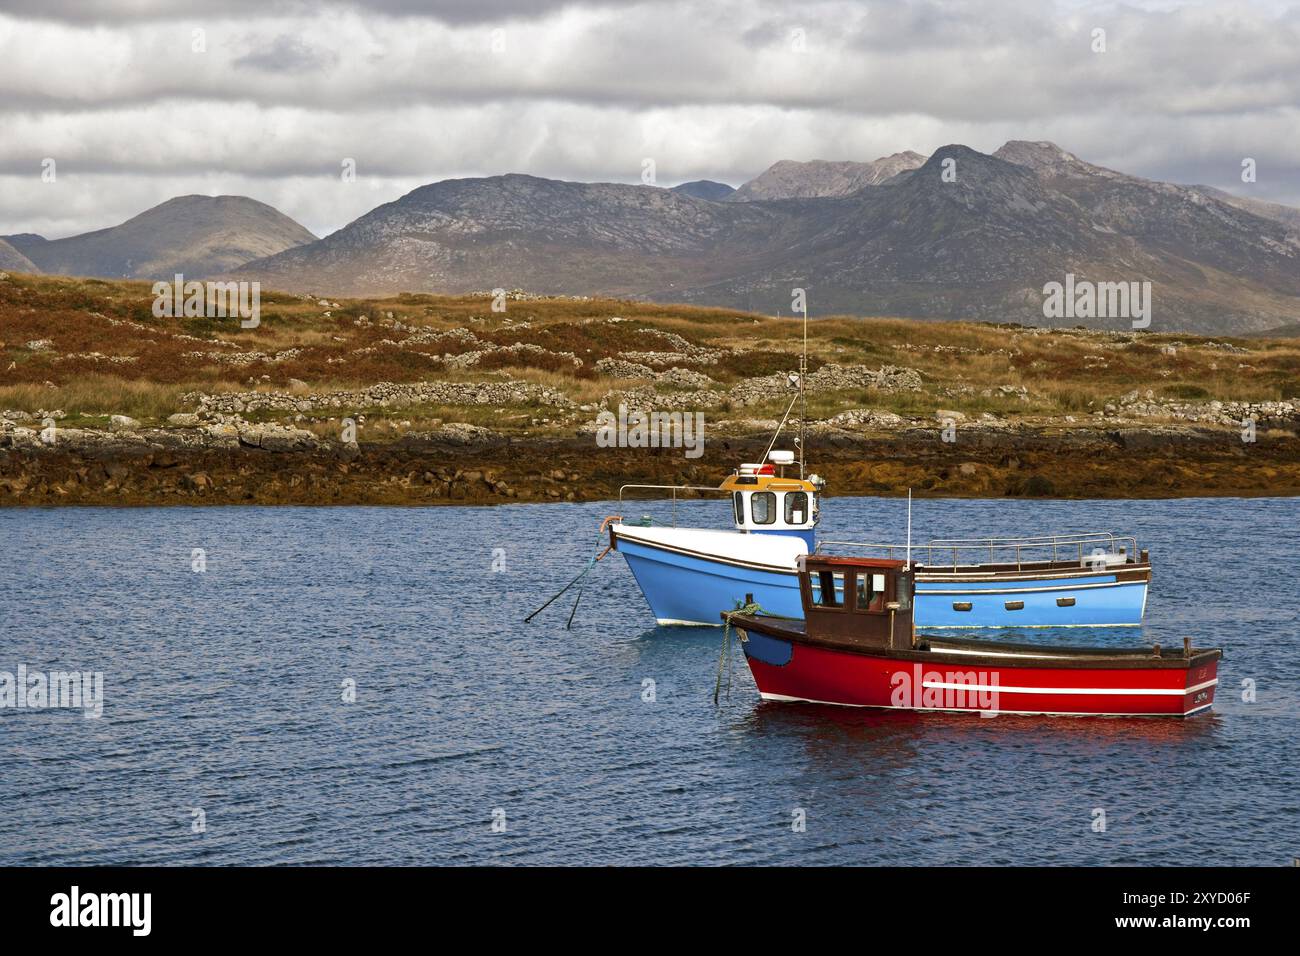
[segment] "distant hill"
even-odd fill
[[[314,241],[316,237],[298,223],[268,205],[246,197],[193,195],[174,198],[150,209],[117,226],[62,239],[48,240],[29,234],[6,238],[46,273],[113,278],[159,279],[178,273],[198,278],[222,273],[249,261]]]
[[[37,266],[10,243],[4,239],[0,237],[0,270],[30,273],[37,273],[41,271]]]
[[[1300,322],[1290,323],[1290,324],[1260,331],[1254,331],[1243,334],[1247,337],[1254,338],[1287,339],[1300,338]]]
[[[674,192],[700,199],[712,201],[725,201],[736,192],[735,188],[727,184],[709,180],[698,180],[680,184],[672,188]]]
[[[818,160],[799,162],[786,160],[777,162],[763,173],[738,188],[732,197],[732,201],[740,201],[847,196],[867,186],[877,185],[903,172],[920,167],[927,157],[912,151],[905,151],[870,162],[833,162]]]
[[[0,240],[6,241],[16,250],[26,256],[30,248],[37,248],[48,241],[45,237],[32,233],[22,233],[8,236],[0,236]]]

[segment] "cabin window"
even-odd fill
[[[733,502],[735,518],[735,522],[738,527],[744,525],[744,503],[742,493],[738,492],[733,492]]]
[[[863,571],[857,577],[857,597],[856,606],[858,610],[871,611],[882,611],[885,597],[886,577],[883,573],[874,573]]]
[[[857,577],[857,598],[856,605],[859,610],[869,610],[876,594],[873,588],[872,574],[864,572]]]
[[[823,570],[809,576],[809,581],[813,605],[820,608],[843,609],[844,581],[843,573]]]
[[[776,496],[774,492],[756,492],[751,495],[751,513],[754,524],[759,525],[774,524],[776,519]]]
[[[806,522],[808,513],[808,496],[806,492],[789,492],[784,495],[785,523],[793,525],[799,525]]]

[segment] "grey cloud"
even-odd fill
[[[375,108],[393,103],[454,103],[546,99],[643,109],[691,104],[743,104],[832,109],[867,116],[908,111],[952,120],[1026,118],[1091,110],[1190,114],[1275,108],[1300,102],[1300,21],[1290,18],[1218,19],[1200,12],[1150,13],[1122,8],[1095,15],[1065,15],[1043,4],[974,5],[960,2],[813,3],[791,6],[699,2],[671,4],[672,16],[644,6],[625,16],[568,18],[507,30],[508,52],[488,59],[490,31],[475,25],[454,30],[353,19],[337,26],[305,19],[295,42],[279,20],[267,25],[276,32],[254,50],[224,41],[226,30],[210,26],[209,52],[197,59],[189,50],[188,31],[172,27],[147,31],[152,40],[98,63],[93,48],[64,68],[69,77],[84,71],[85,82],[32,83],[0,64],[10,109],[131,105],[168,97],[273,103],[339,110]],[[1111,48],[1106,54],[1091,53],[1089,31],[1095,22],[1105,22]],[[799,56],[788,49],[794,23],[807,31],[807,52]],[[300,83],[296,71],[331,66],[320,83]],[[257,73],[220,68],[257,65]],[[319,50],[334,48],[325,64]]]
[[[325,0],[321,2],[306,0],[4,0],[0,12],[27,18],[77,23],[114,24],[129,22],[233,17],[308,16],[317,14],[322,8],[347,9],[396,17],[431,19],[454,24],[479,23],[508,19],[534,19],[572,6],[603,7],[631,6],[655,0],[432,0]]]
[[[438,17],[414,16],[412,1],[319,5],[295,2],[179,3],[175,19],[156,13],[162,4],[9,0],[0,19],[0,231],[20,231],[32,215],[89,229],[113,220],[94,211],[141,201],[141,208],[215,180],[279,206],[318,233],[344,224],[365,197],[450,176],[524,172],[561,178],[637,181],[642,157],[655,157],[663,183],[702,178],[741,182],[780,158],[870,159],[907,148],[927,152],[952,141],[988,151],[1010,138],[1050,139],[1090,161],[1155,178],[1231,188],[1242,155],[1259,158],[1260,178],[1247,195],[1300,204],[1296,132],[1300,118],[1300,2],[1244,8],[1227,0],[1178,8],[953,0],[808,0],[666,0],[647,4],[515,2],[472,4],[490,20],[527,7],[536,17],[505,25],[506,52],[492,55],[489,28],[468,1],[431,5]],[[19,194],[44,155],[56,156],[78,203],[42,212]],[[353,156],[375,192],[333,189],[343,156]],[[207,17],[208,51],[193,55],[188,37],[194,15]],[[1088,42],[1094,24],[1107,29],[1108,52],[1094,55]],[[788,48],[794,27],[806,30],[806,53]],[[83,25],[115,10],[125,18],[92,30]],[[48,18],[14,19],[15,12],[40,6]]]
[[[232,65],[272,73],[298,73],[325,69],[338,63],[338,54],[333,51],[315,49],[301,37],[280,34],[268,42],[254,38],[250,43],[251,50],[234,60]]]

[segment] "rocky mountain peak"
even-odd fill
[[[1075,156],[1049,141],[1035,141],[1013,140],[1007,142],[991,155],[1015,164],[1035,169],[1058,169],[1072,165],[1085,165]]]
[[[732,196],[733,201],[755,201],[781,199],[847,196],[869,186],[878,185],[902,172],[917,168],[925,162],[925,156],[910,150],[893,154],[870,162],[813,160],[803,161],[782,160],[774,164],[759,176],[741,186]]]

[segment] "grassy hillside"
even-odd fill
[[[11,274],[0,282],[0,410],[64,410],[67,424],[98,425],[113,413],[132,416],[148,426],[195,407],[187,394],[262,391],[309,395],[388,382],[480,382],[506,379],[560,390],[577,404],[569,409],[542,408],[526,397],[511,405],[349,408],[408,430],[429,422],[465,421],[508,433],[569,433],[614,391],[661,395],[675,407],[706,411],[714,420],[775,418],[785,406],[780,397],[737,402],[734,388],[749,379],[796,368],[802,337],[801,322],[732,311],[609,300],[511,298],[504,313],[492,311],[490,298],[409,295],[386,299],[332,299],[263,292],[260,328],[244,330],[235,319],[154,318],[149,284]],[[1209,339],[1180,334],[1036,330],[996,324],[831,317],[809,323],[810,366],[903,366],[921,374],[919,390],[837,389],[811,395],[810,417],[828,417],[849,408],[872,408],[910,416],[931,416],[939,409],[1025,421],[1074,418],[1078,426],[1134,389],[1177,401],[1273,401],[1300,396],[1300,341],[1292,339]],[[688,385],[662,374],[671,367],[697,372]],[[597,368],[601,358],[624,364]],[[300,418],[301,428],[323,424]]]

